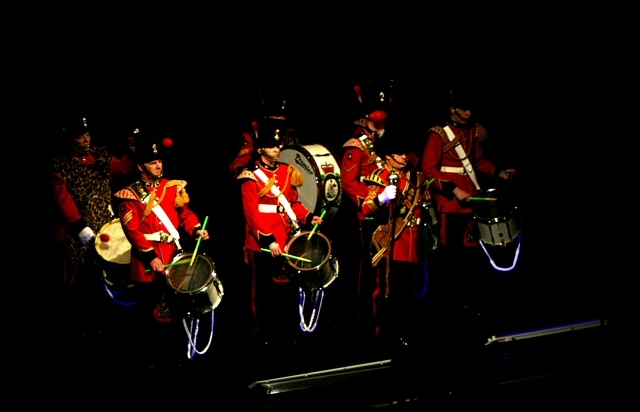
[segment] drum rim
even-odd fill
[[[209,262],[213,270],[212,271],[210,277],[211,280],[205,284],[194,290],[186,290],[180,289],[175,286],[171,280],[171,275],[181,267],[177,266],[167,268],[166,275],[166,281],[170,288],[175,291],[179,293],[188,295],[205,291],[212,282],[215,276],[215,264],[213,260],[209,256],[204,253],[199,253],[196,255],[202,257]],[[172,263],[179,262],[182,258],[191,257],[193,256],[193,252],[185,252],[177,254],[172,260]]]
[[[331,242],[327,236],[320,232],[314,232],[314,236],[317,235],[321,236],[326,241],[329,246],[329,253],[321,263],[311,268],[302,268],[298,267],[294,264],[297,260],[289,257],[285,257],[287,263],[294,269],[298,271],[304,272],[313,271],[317,271],[325,265],[326,265],[331,258],[332,257]],[[304,235],[308,236],[312,232],[309,230],[303,231],[291,238],[287,244],[287,250],[289,250],[291,244],[295,240]]]

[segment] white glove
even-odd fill
[[[378,195],[378,199],[381,204],[385,204],[392,200],[396,198],[397,190],[397,186],[393,185],[390,185],[385,187],[384,191]]]
[[[79,237],[80,239],[85,245],[89,243],[95,236],[95,235],[91,228],[87,226],[79,233]]]

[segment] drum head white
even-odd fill
[[[109,262],[121,264],[127,264],[131,262],[131,245],[125,235],[119,219],[115,219],[104,225],[96,236],[95,241],[96,252],[104,259]]]
[[[322,209],[328,210],[324,219],[330,219],[336,212],[341,200],[342,192],[340,177],[340,166],[329,150],[318,144],[298,146],[290,146],[283,149],[280,154],[280,161],[294,166],[300,171],[304,178],[304,184],[298,188],[299,198],[305,207],[317,215]]]

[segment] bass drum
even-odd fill
[[[491,188],[483,192],[482,196],[492,200],[473,201],[472,207],[480,238],[483,243],[493,246],[505,246],[518,238],[521,231],[520,223],[517,214],[517,208],[509,196],[502,196],[498,189]]]
[[[339,164],[328,149],[318,144],[300,145],[284,147],[280,154],[280,161],[294,166],[304,175],[304,185],[298,188],[299,198],[306,207],[316,215],[320,215],[322,210],[326,210],[325,220],[331,219],[336,212],[340,204],[342,195],[342,188],[340,178],[340,169]]]
[[[173,258],[172,265],[167,270],[167,283],[174,293],[169,300],[172,310],[177,310],[181,316],[196,317],[207,313],[215,309],[220,303],[224,294],[223,286],[216,274],[214,262],[205,254],[198,254],[191,267],[192,253],[182,253]]]
[[[324,289],[329,285],[337,278],[339,270],[338,260],[332,254],[332,249],[331,242],[324,234],[316,232],[309,238],[310,231],[303,231],[291,238],[286,247],[286,254],[307,259],[309,262],[290,257],[286,257],[288,271],[292,279],[298,282],[299,286],[307,290],[320,289]]]

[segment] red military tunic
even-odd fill
[[[298,192],[297,187],[302,186],[304,181],[300,172],[294,166],[284,163],[277,163],[273,169],[257,161],[252,167],[241,172],[237,179],[241,181],[241,191],[244,215],[246,219],[245,250],[250,250],[261,252],[261,248],[268,248],[271,243],[277,242],[283,251],[288,242],[293,230],[293,225],[282,204],[272,190],[272,186],[277,186],[289,203],[297,219],[300,224],[308,224],[313,215],[298,198]],[[256,175],[257,170],[261,170],[268,179],[266,185],[260,177]]]
[[[459,202],[455,197],[452,192],[455,187],[459,187],[474,196],[479,193],[469,175],[464,170],[462,160],[442,127],[436,126],[431,129],[423,153],[422,170],[427,180],[434,179],[432,186],[437,209],[441,214],[441,221],[440,240],[443,245],[447,245],[447,222],[446,215],[450,213],[459,214],[472,214],[471,204],[467,202]],[[460,143],[476,175],[481,174],[493,177],[497,170],[497,166],[484,155],[481,142],[487,137],[485,128],[477,123],[468,126],[460,125],[448,119],[447,124]]]
[[[397,184],[398,188],[397,196],[394,202],[394,217],[401,218],[396,220],[396,233],[401,230],[400,236],[395,239],[393,249],[393,261],[414,262],[419,262],[420,223],[422,210],[421,204],[424,197],[424,177],[421,172],[411,171],[397,172],[399,179]],[[383,169],[378,170],[364,178],[364,183],[368,185],[369,192],[361,208],[362,214],[367,217],[372,216],[382,224],[389,223],[388,204],[380,206],[376,197],[385,190],[383,189],[390,184],[389,177],[391,170],[386,164]],[[376,243],[376,232],[371,242]],[[383,256],[388,257],[388,247]],[[372,253],[377,252],[376,248],[372,248]]]
[[[169,230],[152,209],[153,205],[160,204],[176,231],[181,228],[189,234],[193,234],[195,228],[201,226],[197,217],[188,206],[189,199],[185,189],[187,182],[180,180],[170,180],[162,178],[157,186],[149,185],[141,180],[117,192],[115,196],[122,200],[119,209],[120,220],[127,238],[132,245],[131,268],[131,279],[138,282],[152,282],[156,276],[154,271],[146,272],[149,266],[150,261],[157,256],[166,264],[170,264],[177,251],[177,247],[174,241],[164,241],[148,240],[144,234],[170,234]]]
[[[362,179],[381,167],[382,161],[373,151],[373,144],[375,140],[375,136],[370,130],[363,126],[359,126],[355,131],[353,137],[346,142],[343,146],[345,149],[340,168],[341,172],[341,182],[344,193],[351,199],[358,208],[358,218],[363,221],[366,217],[362,214],[361,207],[365,199],[369,193],[369,189]]]

